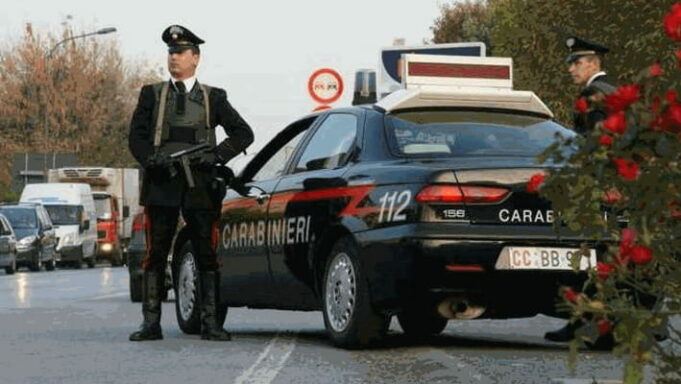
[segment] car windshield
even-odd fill
[[[46,210],[47,210],[53,224],[56,225],[76,225],[80,224],[82,206],[72,205],[45,205]]]
[[[386,116],[388,133],[392,149],[399,155],[412,157],[435,156],[449,157],[468,156],[512,156],[535,157],[556,141],[557,137],[567,138],[575,136],[574,132],[546,118],[509,112],[458,110],[429,110],[401,112]]]
[[[37,219],[36,214],[34,209],[30,208],[1,208],[0,212],[5,215],[11,224],[14,229],[28,229],[37,227]]]
[[[94,197],[95,207],[98,219],[104,219],[106,220],[111,219],[112,215],[111,204],[111,197],[107,195],[95,195]]]

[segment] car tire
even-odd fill
[[[16,264],[16,254],[12,262],[9,266],[5,267],[5,271],[7,275],[11,275],[15,273],[17,269]]]
[[[366,347],[382,339],[387,332],[391,316],[380,314],[373,309],[370,300],[367,280],[359,262],[357,246],[353,239],[349,237],[343,237],[334,244],[326,264],[322,289],[322,304],[325,327],[333,344],[342,348],[353,349]]]
[[[52,252],[52,258],[51,258],[49,263],[45,264],[45,270],[50,271],[54,271],[57,267],[57,257],[54,252],[53,250]]]
[[[29,270],[33,272],[37,272],[41,271],[42,267],[43,249],[42,251],[42,247],[38,252],[35,261],[29,265]]]
[[[133,277],[131,276],[129,280],[130,298],[132,302],[141,302],[143,293],[143,277]]]
[[[411,337],[420,338],[437,335],[441,333],[446,327],[448,321],[449,320],[434,312],[434,308],[427,307],[423,308],[408,308],[397,315],[399,323],[405,334]]]
[[[175,297],[176,316],[179,327],[186,334],[201,334],[200,309],[198,294],[199,284],[199,273],[197,267],[197,262],[190,242],[186,242],[181,249],[176,273],[174,273]],[[219,302],[216,309],[218,326],[223,326],[228,310],[228,306]]]
[[[186,334],[200,334],[200,313],[198,295],[199,282],[195,256],[190,242],[186,242],[181,249],[177,266],[177,270],[175,274],[176,278],[174,282],[175,288],[175,298],[176,316],[179,327]]]

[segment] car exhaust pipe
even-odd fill
[[[442,301],[437,308],[439,314],[444,317],[450,319],[463,319],[465,320],[478,318],[484,314],[486,307],[480,306],[470,303],[467,298],[459,297],[451,297]]]

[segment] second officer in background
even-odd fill
[[[241,152],[252,143],[254,138],[251,128],[230,104],[223,89],[205,85],[196,80],[196,69],[200,60],[200,44],[205,42],[188,29],[178,25],[171,25],[162,34],[162,40],[168,45],[168,69],[171,77],[168,81],[146,85],[141,90],[138,103],[133,115],[129,136],[129,147],[134,157],[145,170],[140,201],[145,208],[147,227],[147,254],[143,262],[143,322],[139,331],[130,334],[130,341],[163,339],[160,323],[161,313],[161,294],[164,290],[165,266],[175,232],[180,211],[189,231],[191,243],[198,261],[201,328],[201,339],[216,340],[229,340],[230,336],[217,321],[216,305],[220,282],[216,253],[211,240],[211,234],[219,219],[221,204],[225,189],[216,179],[216,165],[225,163]],[[191,188],[184,173],[172,163],[167,155],[202,143],[208,143],[212,150],[201,155],[190,167],[195,186]],[[226,132],[228,137],[220,143],[216,142],[215,129],[219,124]]]

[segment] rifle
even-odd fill
[[[179,164],[183,169],[189,188],[194,188],[195,184],[192,172],[190,167],[191,161],[203,154],[212,152],[215,149],[209,144],[205,142],[168,155],[171,162],[179,162]],[[169,167],[170,171],[171,177],[175,176],[177,172],[173,164]]]

